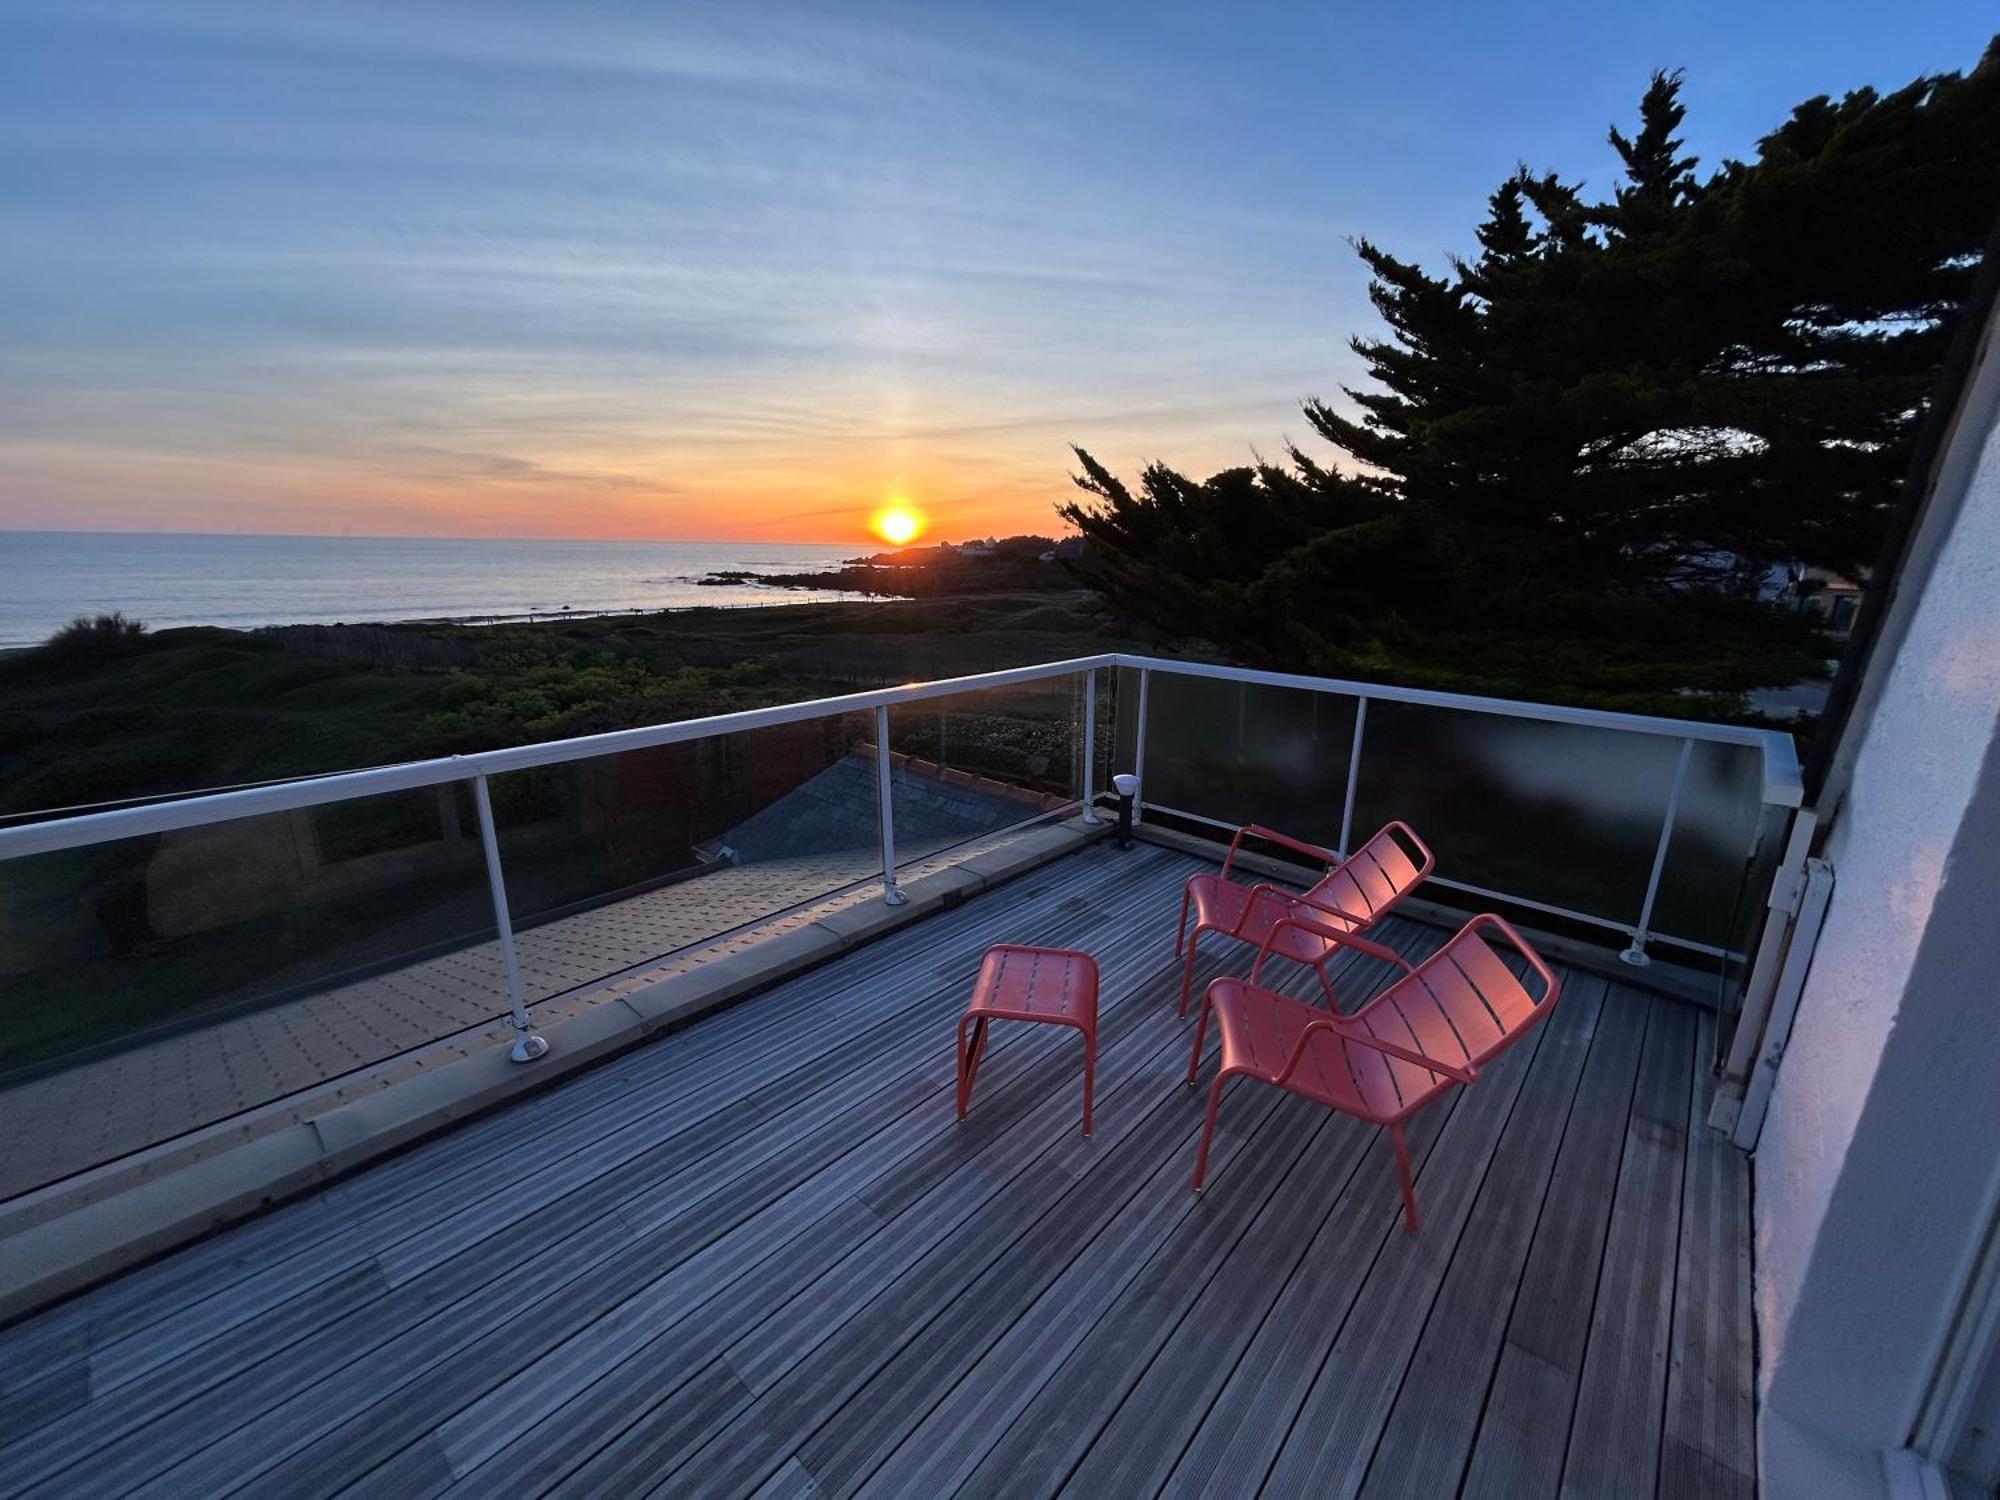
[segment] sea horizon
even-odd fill
[[[643,541],[572,538],[358,537],[299,533],[0,530],[0,650],[36,645],[76,616],[120,612],[157,630],[203,625],[244,630],[291,624],[483,623],[711,607],[861,599],[862,595],[749,583],[701,584],[698,579],[720,571],[773,574],[821,571],[868,550],[858,545],[748,541]]]
[[[572,542],[647,545],[844,548],[877,549],[883,544],[866,539],[849,542],[804,540],[779,541],[735,538],[583,536],[473,536],[451,533],[394,533],[283,531],[219,531],[195,528],[69,527],[0,525],[0,541],[13,536],[117,537],[367,541],[393,541],[563,543]]]

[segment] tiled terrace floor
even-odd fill
[[[1707,1018],[1612,981],[1576,974],[1546,1027],[1414,1128],[1424,1232],[1401,1233],[1389,1152],[1372,1132],[1249,1083],[1231,1093],[1206,1194],[1187,1191],[1202,1096],[1180,1086],[1188,1034],[1173,1014],[1172,922],[1188,856],[1097,845],[294,1205],[0,1333],[0,1495],[604,1494],[713,1495],[1750,1495],[1748,1166],[1703,1128]],[[1082,945],[1098,953],[1105,979],[1095,1138],[1077,1134],[1079,1048],[1073,1034],[1043,1027],[996,1030],[968,1124],[953,1121],[951,1035],[983,945],[997,939]],[[1408,922],[1394,940],[1425,951],[1440,934]]]

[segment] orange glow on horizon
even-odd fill
[[[906,504],[893,500],[870,517],[870,529],[881,539],[896,547],[905,546],[923,533],[927,522],[922,514]]]
[[[276,462],[270,453],[221,448],[196,454],[134,441],[113,449],[53,441],[0,445],[0,528],[374,536],[555,538],[802,544],[854,552],[1012,534],[1061,535],[1053,504],[1063,496],[1068,475],[1061,460],[968,444],[939,454],[846,450],[797,442],[746,455],[700,450],[671,465],[655,453],[610,446],[539,446],[505,451],[506,463],[447,451],[311,454]],[[891,512],[907,512],[913,530],[885,530]]]

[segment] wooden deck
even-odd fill
[[[1171,928],[1188,856],[1097,845],[526,1102],[0,1334],[0,1495],[307,1495],[1018,1496],[1746,1496],[1753,1493],[1748,1163],[1704,1129],[1708,1018],[1595,976],[1572,975],[1552,1019],[1481,1081],[1421,1115],[1412,1132],[1425,1230],[1403,1234],[1389,1151],[1373,1132],[1265,1088],[1239,1083],[1225,1105],[1207,1192],[1187,1191],[1203,1097],[1180,1086],[1188,1033],[1175,1016]],[[1091,948],[1105,977],[1094,1139],[1078,1134],[1080,1046],[1066,1028],[997,1027],[967,1124],[953,1121],[951,1036],[984,944],[1001,939]],[[1403,922],[1396,945],[1426,951],[1440,934]],[[1374,977],[1358,964],[1341,977],[1356,998]]]

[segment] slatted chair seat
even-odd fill
[[[1429,849],[1405,822],[1390,822],[1345,860],[1332,852],[1259,825],[1244,825],[1234,834],[1220,872],[1194,874],[1186,883],[1174,952],[1186,955],[1179,1014],[1186,1015],[1191,998],[1198,940],[1203,932],[1216,932],[1313,969],[1329,999],[1333,991],[1324,964],[1344,946],[1370,948],[1355,941],[1429,875],[1435,861]],[[1328,872],[1311,887],[1301,892],[1270,882],[1247,885],[1229,877],[1245,837],[1272,843],[1325,863]]]
[[[1477,1081],[1483,1067],[1545,1018],[1560,994],[1560,983],[1546,964],[1505,920],[1491,914],[1474,917],[1444,946],[1417,966],[1381,949],[1404,973],[1376,998],[1348,1016],[1335,1015],[1260,986],[1262,953],[1249,981],[1217,978],[1205,992],[1189,1067],[1189,1085],[1196,1081],[1209,1014],[1215,1014],[1220,1036],[1220,1061],[1211,1094],[1194,1177],[1197,1192],[1203,1185],[1210,1142],[1225,1086],[1232,1077],[1249,1077],[1390,1130],[1409,1230],[1420,1228],[1403,1122],[1449,1089]],[[1540,992],[1533,991],[1487,940],[1489,933],[1505,940],[1521,958]]]

